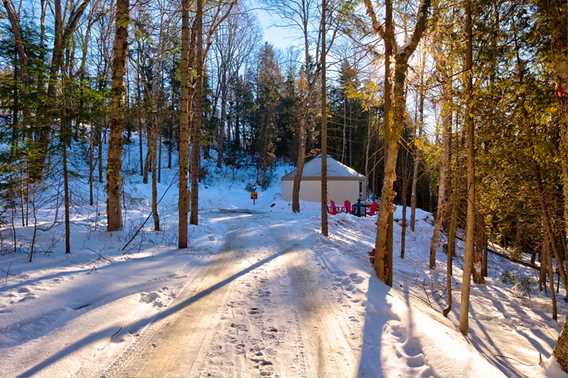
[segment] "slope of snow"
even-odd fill
[[[190,249],[177,250],[177,190],[175,170],[163,169],[159,193],[168,191],[159,207],[162,231],[152,232],[151,219],[125,251],[120,251],[149,213],[149,186],[133,173],[125,182],[126,203],[124,232],[105,233],[103,184],[97,184],[98,206],[85,206],[85,183],[75,181],[71,257],[64,256],[63,225],[39,233],[34,263],[27,263],[25,241],[19,252],[0,255],[0,352],[4,376],[108,376],[165,375],[202,376],[415,376],[554,376],[560,373],[550,354],[560,327],[550,319],[550,300],[536,291],[525,297],[500,279],[504,273],[517,277],[536,277],[536,272],[492,255],[488,283],[472,287],[471,334],[466,339],[458,332],[462,245],[454,265],[454,305],[447,320],[440,314],[445,305],[445,255],[439,251],[437,269],[430,272],[427,264],[432,227],[431,214],[418,210],[416,232],[407,234],[405,259],[398,257],[400,245],[400,207],[395,215],[395,285],[390,289],[376,279],[367,256],[375,237],[375,219],[353,217],[344,213],[330,218],[330,238],[323,238],[320,233],[319,204],[303,203],[301,215],[294,215],[279,193],[278,178],[291,168],[282,164],[276,167],[274,184],[261,194],[254,207],[245,186],[255,181],[255,168],[219,170],[204,162],[209,175],[200,186],[200,225],[190,227]],[[46,226],[54,217],[54,209],[44,207],[37,215]],[[31,227],[17,229],[19,240],[31,240]],[[3,238],[9,239],[10,229],[3,229]],[[125,169],[136,170],[134,159]],[[567,308],[560,300],[560,314]]]

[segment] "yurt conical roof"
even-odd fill
[[[334,159],[328,155],[327,159],[327,176],[329,180],[344,180],[355,181],[364,180],[366,177],[356,171],[352,168]],[[302,175],[302,180],[317,180],[321,179],[321,156],[319,155],[305,163]],[[295,174],[295,170],[282,178],[282,180],[293,180]]]

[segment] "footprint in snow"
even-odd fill
[[[22,302],[27,301],[29,300],[39,298],[35,295],[33,294],[29,294],[21,298],[18,302]]]
[[[245,332],[249,330],[248,329],[246,325],[244,324],[231,323],[230,327],[237,329],[237,330]]]
[[[144,292],[140,294],[140,302],[154,305],[156,307],[165,307],[165,303],[162,303],[161,298],[158,292],[152,292],[148,293]]]
[[[353,283],[358,284],[362,283],[364,280],[364,278],[363,277],[356,273],[351,273],[349,276]]]

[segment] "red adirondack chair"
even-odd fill
[[[334,201],[332,199],[330,202],[329,211],[330,215],[336,215],[337,213],[337,207]]]
[[[376,201],[372,201],[372,202],[369,207],[367,214],[368,216],[372,216],[376,215],[378,209],[378,205]]]
[[[351,202],[349,200],[345,200],[344,203],[344,209],[345,213],[350,214],[352,213],[352,209]]]

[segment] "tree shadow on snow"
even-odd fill
[[[368,282],[367,299],[365,308],[364,323],[362,330],[362,347],[357,376],[363,378],[380,377],[384,376],[381,361],[381,345],[383,334],[388,322],[392,320],[401,320],[391,311],[386,299],[389,294],[389,288],[380,282],[372,272]]]
[[[193,304],[234,281],[277,258],[293,250],[297,245],[291,245],[291,246],[268,256],[250,265],[246,268],[230,276],[184,300],[154,315],[139,320],[123,328],[133,335],[138,332],[148,325],[155,322],[165,319],[176,313],[185,309]],[[70,354],[85,347],[90,344],[105,338],[109,338],[118,331],[116,327],[108,327],[99,331],[93,333],[73,343],[39,363],[18,375],[20,377],[27,377],[36,374]]]

